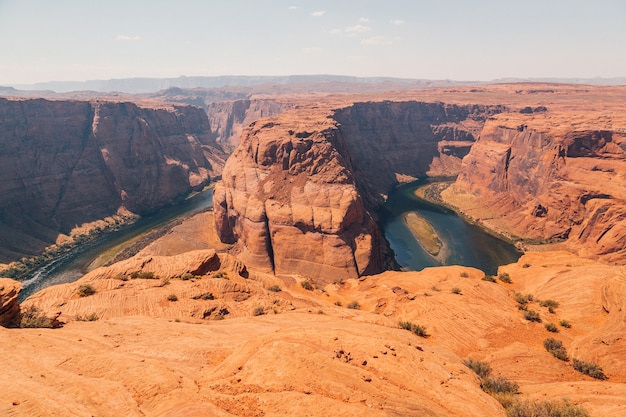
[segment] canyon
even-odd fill
[[[29,177],[34,189],[47,189],[64,177],[66,190],[80,189],[78,179],[100,179],[100,160],[112,161],[113,182],[100,180],[92,187],[102,202],[81,191],[67,201],[48,190],[56,211],[42,204],[37,218],[51,234],[70,233],[73,226],[115,214],[120,206],[137,213],[170,201],[221,176],[215,186],[213,211],[200,213],[180,224],[131,258],[88,273],[77,282],[49,287],[17,305],[18,282],[0,280],[0,310],[6,326],[15,326],[20,314],[33,308],[63,325],[56,329],[0,329],[7,342],[0,347],[3,368],[0,410],[7,415],[238,415],[421,415],[506,416],[503,406],[481,388],[481,380],[463,363],[468,357],[487,361],[495,374],[519,384],[513,402],[566,398],[595,416],[626,413],[626,330],[623,301],[626,288],[626,88],[545,84],[512,84],[395,92],[281,97],[266,101],[247,98],[196,107],[147,101],[138,104],[85,101],[51,101],[28,117],[47,115],[58,124],[44,134],[17,134],[33,125],[14,123],[4,113],[0,130],[9,125],[13,144],[42,137],[73,138],[73,131],[87,158],[70,158],[70,142],[61,150],[44,152],[53,161],[76,161],[68,174],[40,172]],[[378,209],[395,186],[421,177],[457,177],[437,195],[440,201],[478,224],[514,241],[527,252],[515,263],[499,267],[500,280],[472,267],[452,266],[400,272],[378,223]],[[595,379],[575,371],[570,361],[559,361],[543,348],[548,336],[560,339],[571,357],[599,364],[608,379]],[[122,144],[148,137],[144,153],[124,153]],[[58,117],[64,105],[94,116],[75,120]],[[406,331],[398,322],[419,324],[426,329],[426,336]],[[24,113],[30,100],[8,100]],[[40,155],[27,154],[42,168],[50,163]],[[111,138],[108,147],[89,144],[101,137]],[[526,311],[534,311],[544,322],[527,319]],[[179,102],[195,92],[175,91]],[[29,197],[10,198],[25,207]],[[235,148],[224,165],[225,151]]]
[[[197,108],[186,106],[143,106],[126,102],[22,100],[0,99],[0,194],[4,197],[0,215],[0,262],[8,262],[40,253],[50,245],[67,241],[70,235],[82,233],[82,226],[108,218],[122,219],[133,214],[144,214],[175,201],[204,186],[220,175],[226,155],[212,136],[206,114]]]

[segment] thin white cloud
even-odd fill
[[[288,7],[288,10],[297,10],[298,8],[298,6],[292,5]]]
[[[384,36],[373,36],[371,37],[362,39],[361,42],[362,45],[374,46],[385,45],[390,45],[393,43],[391,40]]]
[[[324,15],[325,13],[325,11],[323,10],[319,11],[314,11],[311,15],[311,16],[316,17],[320,17]]]
[[[340,29],[334,28],[336,29],[330,29],[328,33],[335,35],[341,34],[343,31]]]
[[[362,25],[358,24],[360,25],[357,25],[346,27],[344,31],[349,34],[354,33],[361,33],[366,32],[371,30],[371,28],[367,26]]]
[[[401,19],[394,19],[389,22],[397,26],[400,26],[405,24],[405,21]]]
[[[365,17],[361,17],[359,20],[360,23],[367,23],[371,20],[369,18]]]
[[[140,39],[140,37],[138,36],[132,36],[124,35],[120,34],[122,35],[117,35],[116,40],[121,41],[136,41]]]

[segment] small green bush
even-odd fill
[[[451,290],[452,293],[456,294],[461,295],[462,293],[461,289],[458,287],[453,287]]]
[[[487,275],[482,278],[483,281],[493,282],[494,283],[496,282],[496,278],[493,276],[491,275]]]
[[[212,275],[213,278],[224,279],[228,279],[228,276],[226,272],[221,270],[216,272]]]
[[[560,306],[559,302],[549,299],[547,300],[543,300],[539,302],[540,306],[543,307],[547,307],[549,312],[553,314],[555,312],[554,309]]]
[[[608,378],[604,373],[601,367],[597,364],[580,360],[576,358],[573,358],[572,365],[576,371],[583,373],[596,379],[604,380]]]
[[[178,301],[178,299],[177,295],[173,294],[169,294],[167,297],[167,300],[173,302]]]
[[[253,313],[254,316],[258,316],[263,315],[265,314],[265,310],[263,306],[258,306],[254,308]]]
[[[76,321],[97,321],[99,318],[97,314],[96,313],[92,313],[86,316],[76,316]]]
[[[503,282],[506,283],[512,283],[512,281],[509,274],[505,272],[500,274],[499,274],[498,278]]]
[[[561,401],[513,401],[507,408],[506,406],[507,417],[591,417],[586,410],[578,406],[570,404],[566,399]]]
[[[550,332],[557,333],[558,331],[558,330],[557,326],[553,323],[547,323],[543,326],[545,326],[546,330]]]
[[[140,270],[142,271],[134,271],[130,274],[130,278],[133,279],[157,279],[153,272]]]
[[[351,301],[346,307],[349,309],[360,309],[360,304],[356,301]]]
[[[425,338],[429,336],[427,332],[425,327],[421,325],[417,325],[411,322],[407,321],[400,321],[398,326],[402,329],[410,331],[420,337],[424,337]]]
[[[487,362],[483,361],[475,360],[471,358],[464,360],[463,364],[470,369],[480,377],[485,378],[491,374],[491,367]]]
[[[440,292],[442,290],[436,286],[432,286],[431,289],[436,292]]]
[[[460,273],[460,277],[466,278],[470,276],[469,275],[466,271],[464,271]]]
[[[85,297],[90,296],[96,293],[96,290],[89,284],[83,284],[78,287],[77,294],[81,297]]]
[[[532,264],[526,263],[522,265],[522,268],[528,268],[532,266],[530,265]]]
[[[46,316],[40,309],[33,305],[30,305],[26,310],[21,312],[21,316],[20,325],[21,328],[54,328],[54,320],[51,318]]]
[[[541,323],[543,321],[542,320],[539,313],[533,310],[528,310],[524,312],[524,318],[529,321],[533,322],[537,322]]]
[[[187,272],[183,274],[182,273],[181,280],[187,281],[185,280],[190,280],[194,277],[193,276],[191,273]]]
[[[569,321],[564,319],[563,319],[559,321],[560,326],[567,328],[571,328],[571,325]]]
[[[481,386],[484,392],[490,393],[513,394],[518,393],[519,389],[519,385],[501,376],[495,377],[496,378],[489,376],[483,379]]]
[[[270,290],[268,291],[276,292],[280,292],[283,290],[277,285],[272,285],[266,289]]]
[[[518,304],[523,305],[533,301],[534,298],[532,294],[528,294],[524,295],[520,293],[515,293],[515,299]]]
[[[545,349],[556,358],[563,361],[570,361],[566,349],[562,346],[562,341],[553,338],[549,338],[544,340],[543,344]]]
[[[197,299],[208,300],[213,300],[215,299],[214,295],[210,292],[206,292],[208,293],[203,293],[192,297],[192,299],[199,300]]]
[[[308,291],[312,291],[313,290],[313,286],[312,285],[308,280],[303,280],[305,281],[301,281],[301,283],[300,283],[303,288]]]

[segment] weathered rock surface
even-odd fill
[[[456,185],[457,189],[469,193],[481,207],[490,207],[491,215],[499,225],[496,229],[504,229],[511,234],[540,241],[551,240],[565,240],[570,247],[585,256],[600,257],[607,261],[619,262],[626,259],[626,142],[626,135],[618,130],[591,130],[562,126],[560,132],[546,129],[532,119],[516,127],[510,126],[518,120],[501,120],[497,118],[487,123],[478,141],[464,160]]]
[[[0,209],[0,262],[14,260],[24,255],[35,254],[56,240],[59,234],[68,234],[77,226],[115,214],[122,207],[136,213],[143,213],[173,202],[178,198],[208,183],[211,178],[220,174],[225,155],[213,139],[207,117],[201,109],[185,106],[162,108],[148,108],[129,103],[72,101],[22,100],[0,99],[0,191],[3,203]]]
[[[378,227],[372,220],[375,207],[398,182],[398,177],[420,177],[429,174],[454,175],[486,117],[501,111],[501,107],[443,105],[414,102],[382,103],[359,103],[335,111],[310,109],[288,112],[268,121],[261,121],[246,131],[238,148],[228,160],[221,183],[216,186],[214,200],[215,217],[218,233],[224,242],[237,243],[239,257],[250,266],[279,274],[301,274],[323,283],[380,272],[391,264],[389,251]]]
[[[10,279],[0,278],[0,326],[5,327],[12,327],[19,324],[20,316],[20,307],[18,301],[18,296],[23,284]]]

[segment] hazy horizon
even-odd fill
[[[117,0],[101,3],[72,0],[0,0],[0,86],[15,86],[39,83],[137,78],[168,78],[204,76],[275,76],[324,74],[363,77],[385,77],[434,80],[485,81],[504,79],[554,78],[585,79],[626,77],[626,57],[622,49],[626,41],[626,4],[618,0],[600,0],[596,2],[554,0],[548,3],[535,0],[512,4],[489,0],[466,1],[452,0],[434,2],[403,0],[380,1],[280,0],[261,2],[235,0],[230,2],[192,1],[171,2],[139,0],[128,2]]]

